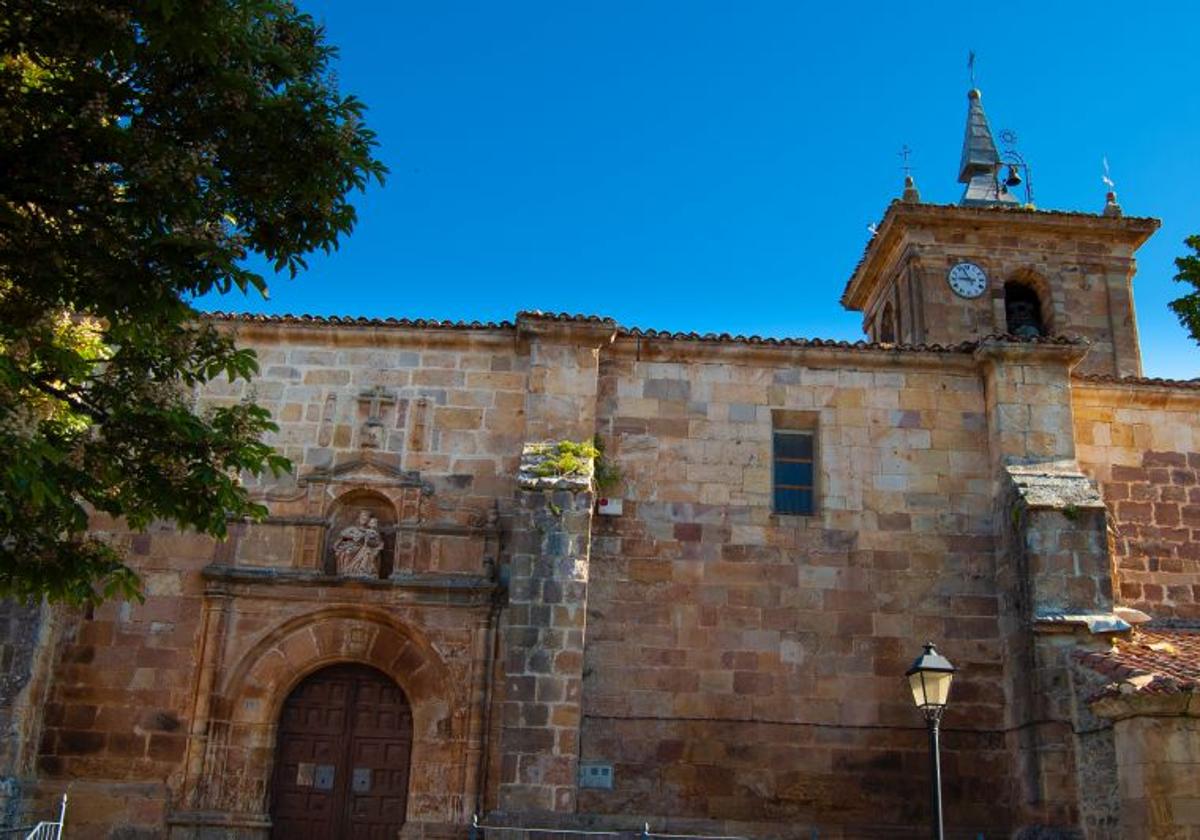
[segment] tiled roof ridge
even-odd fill
[[[893,198],[888,205],[897,204],[919,208],[950,209],[975,213],[981,215],[993,214],[997,212],[1008,213],[1021,213],[1046,217],[1088,218],[1101,220],[1115,218],[1110,216],[1106,216],[1101,212],[1092,212],[1080,210],[1067,210],[1043,208],[1023,204],[1010,205],[966,206],[957,203],[931,202],[907,203],[898,198]],[[1157,217],[1124,215],[1116,218],[1133,223],[1146,222],[1161,222]]]
[[[1112,648],[1103,651],[1078,649],[1073,652],[1074,659],[1090,670],[1112,681],[1087,699],[1092,700],[1124,694],[1174,694],[1200,691],[1200,629],[1193,627],[1159,627],[1144,625],[1134,629],[1127,640],[1114,640]]]
[[[617,336],[660,340],[798,347],[823,347],[847,350],[859,350],[893,352],[940,353],[971,353],[983,343],[996,341],[1017,344],[1062,345],[1074,346],[1087,343],[1087,339],[1077,336],[1023,337],[1013,335],[991,334],[976,340],[968,340],[951,344],[929,344],[889,343],[855,340],[790,337],[777,338],[754,335],[735,335],[727,333],[705,333],[673,331],[634,327],[630,328],[621,327]]]
[[[213,311],[201,313],[201,317],[216,320],[266,324],[313,325],[409,328],[466,330],[471,329],[511,329],[516,325],[510,321],[456,321],[439,319],[381,318],[370,318],[363,316],[331,316],[286,313],[280,314],[247,313]]]
[[[613,318],[597,315],[545,312],[538,310],[522,310],[516,314],[517,320],[534,319],[566,323],[582,323],[612,326],[620,337],[659,340],[731,344],[913,353],[971,353],[985,342],[1001,342],[1014,344],[1073,345],[1087,344],[1087,339],[1077,336],[1022,337],[1002,334],[990,334],[978,339],[949,344],[926,343],[887,343],[858,340],[766,336],[723,333],[700,333],[620,326]],[[512,329],[517,325],[515,321],[488,322],[401,318],[370,318],[363,316],[339,316],[245,313],[214,311],[201,314],[204,318],[247,323],[271,324],[464,330]]]
[[[517,313],[517,319],[530,318],[559,322],[590,323],[618,326],[612,317],[589,314],[558,312],[547,312],[540,310],[522,310]]]
[[[963,342],[951,345],[882,343],[863,340],[831,339],[796,337],[776,337],[723,333],[662,330],[638,327],[622,327],[618,332],[618,337],[670,341],[693,341],[705,343],[718,343],[797,347],[823,347],[856,350],[888,350],[938,352],[968,352],[974,348],[975,342]]]
[[[438,319],[352,316],[295,314],[289,313],[275,314],[214,311],[201,313],[202,317],[219,320],[259,323],[276,323],[322,325],[450,329],[510,329],[517,325],[512,321],[473,321]],[[568,323],[584,323],[617,326],[615,320],[606,316],[535,310],[522,310],[517,313],[516,319],[533,319]]]
[[[1163,387],[1200,390],[1200,378],[1185,380],[1155,377],[1118,376],[1111,374],[1074,374],[1073,378],[1079,381],[1104,384],[1154,386]]]

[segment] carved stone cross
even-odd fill
[[[368,390],[361,392],[358,398],[360,410],[365,407],[367,416],[361,430],[360,445],[364,448],[379,448],[382,444],[382,440],[384,423],[382,413],[384,406],[390,406],[396,403],[396,396],[379,385]]]

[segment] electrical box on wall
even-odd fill
[[[579,788],[603,789],[608,790],[613,789],[614,770],[611,764],[589,762],[579,764]]]
[[[618,498],[603,497],[597,500],[597,513],[603,515],[618,516],[623,513],[623,500]]]

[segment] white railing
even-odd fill
[[[60,813],[57,821],[43,821],[34,826],[25,836],[25,840],[62,840],[68,796],[64,794],[61,801]]]
[[[748,840],[748,838],[736,836],[688,834],[675,834],[652,832],[649,823],[645,823],[641,830],[633,829],[589,830],[547,827],[488,825],[480,821],[478,815],[474,815],[469,833],[470,840],[490,840],[494,837],[498,840],[506,835],[519,835],[522,840],[536,840],[540,837],[557,838],[561,840],[568,838],[580,838],[580,840],[597,840],[601,838],[610,838],[614,840]],[[818,836],[815,829],[812,836],[815,840]]]

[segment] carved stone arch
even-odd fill
[[[410,776],[409,817],[419,820],[455,820],[447,792],[440,788],[451,768],[452,757],[466,736],[467,699],[441,655],[421,632],[393,616],[376,610],[344,605],[293,617],[270,629],[241,655],[213,698],[202,767],[197,769],[195,802],[199,808],[265,816],[269,801],[269,784],[274,768],[278,719],[287,697],[304,678],[332,664],[355,663],[371,666],[393,679],[406,695],[412,711],[413,731],[411,766],[422,770]]]
[[[419,704],[431,711],[445,707],[452,684],[448,669],[439,653],[422,633],[387,613],[350,606],[339,606],[291,618],[269,631],[242,656],[221,688],[220,697],[230,704],[228,709],[230,722],[274,721],[288,694],[309,674],[336,662],[354,662],[369,665],[396,679],[416,711]],[[445,716],[434,716],[427,721],[437,727]],[[262,704],[238,702],[257,699]]]
[[[1013,272],[1007,277],[1004,285],[1006,310],[1006,332],[1011,332],[1007,324],[1009,298],[1011,291],[1030,290],[1037,301],[1039,310],[1038,314],[1043,334],[1048,336],[1056,334],[1056,325],[1061,322],[1057,315],[1052,286],[1044,275],[1031,267],[1022,267]]]

